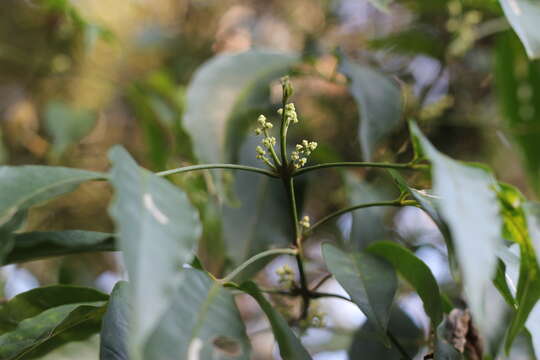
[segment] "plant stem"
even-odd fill
[[[276,168],[281,166],[281,163],[277,155],[273,146],[270,146],[268,149],[270,152]],[[265,137],[268,138],[270,137],[266,128],[263,130]]]
[[[392,343],[396,348],[399,352],[404,360],[412,360],[412,358],[411,358],[403,347],[395,337],[390,331],[387,331],[388,338],[389,338]]]
[[[423,164],[416,164],[406,163],[402,164],[394,163],[370,162],[335,162],[333,163],[326,163],[314,165],[302,168],[294,172],[292,176],[297,176],[302,175],[308,172],[325,168],[344,167],[367,167],[378,168],[401,169],[412,169],[410,170],[422,169],[427,166]]]
[[[391,201],[387,201],[368,203],[350,206],[343,209],[338,210],[326,216],[314,224],[309,228],[308,233],[311,233],[324,224],[333,219],[345,213],[364,208],[388,206],[392,207],[411,206],[415,206],[417,202],[406,200],[405,201],[399,200],[393,200]]]
[[[333,276],[331,273],[328,273],[322,278],[316,284],[311,290],[311,291],[315,291],[320,288],[323,284]]]
[[[282,164],[283,168],[287,168],[289,166],[287,156],[287,135],[288,125],[286,119],[286,113],[285,109],[288,99],[284,94],[282,102],[282,118],[280,130],[280,147]]]
[[[352,300],[345,296],[344,296],[337,294],[322,292],[310,292],[311,298],[320,298],[329,297],[336,298],[353,303],[354,303]]]
[[[168,170],[155,173],[155,175],[160,176],[165,176],[182,173],[186,172],[199,170],[220,169],[224,169],[239,170],[257,173],[265,175],[271,177],[275,178],[279,178],[279,175],[274,172],[268,170],[255,167],[241,165],[231,164],[206,164],[202,165],[197,165],[189,166],[173,169]]]
[[[250,258],[243,263],[226,276],[218,281],[222,282],[220,283],[225,283],[230,282],[239,274],[246,268],[253,263],[265,257],[270,256],[282,254],[294,255],[298,255],[298,249],[293,249],[287,248],[285,249],[273,249],[262,252]]]
[[[302,248],[300,232],[298,226],[298,216],[295,196],[294,187],[294,182],[293,178],[289,176],[283,177],[283,181],[287,194],[290,206],[291,218],[294,231],[293,245],[297,248],[298,252],[296,255],[296,260],[299,273],[300,283],[300,291],[303,301],[303,305],[301,315],[301,319],[305,319],[307,316],[309,307],[310,299],[308,286],[302,258]]]

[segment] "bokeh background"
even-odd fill
[[[414,117],[440,150],[458,159],[488,163],[501,180],[517,186],[532,200],[540,188],[540,66],[528,59],[495,0],[395,0],[385,13],[365,0],[1,0],[0,11],[0,165],[48,164],[104,171],[108,168],[107,150],[115,144],[123,144],[145,168],[158,171],[195,163],[189,134],[182,124],[186,95],[195,72],[212,57],[259,49],[301,54],[303,63],[291,72],[301,125],[293,130],[291,142],[307,138],[320,143],[312,161],[361,161],[362,155],[358,133],[360,112],[338,67],[339,57],[344,55],[389,77],[401,91],[403,120]],[[205,228],[199,254],[207,268],[219,276],[254,251],[287,242],[287,208],[280,190],[251,175],[239,177],[226,173],[227,191],[217,191],[208,173],[176,176],[171,179],[186,190],[201,212]],[[430,267],[449,296],[459,303],[459,288],[449,273],[444,242],[431,220],[418,209],[406,208],[400,210],[368,209],[345,215],[308,241],[308,276],[314,284],[326,274],[318,245],[323,241],[349,242],[360,248],[375,240],[394,239],[410,246]],[[0,292],[5,299],[34,287],[53,283],[80,284],[110,291],[117,280],[124,277],[120,253],[105,253],[71,256],[1,267]],[[317,176],[303,177],[298,185],[302,213],[316,219],[347,204],[393,199],[396,193],[388,174],[380,171],[361,170],[348,172],[324,171]],[[90,183],[46,206],[32,210],[25,230],[81,229],[113,232],[106,209],[112,192],[106,184]],[[307,330],[302,340],[318,360],[357,358],[353,354],[377,353],[359,330],[365,317],[352,305],[333,298],[319,301],[320,310],[326,313],[326,328]],[[396,308],[395,329],[413,349],[419,348],[418,359],[426,353],[428,323],[418,298],[402,283]],[[268,326],[255,304],[245,297],[237,299],[253,342],[255,359],[276,359],[278,355]],[[407,161],[412,157],[405,120],[374,151],[375,160]],[[98,338],[71,344],[50,355],[49,359],[97,359]],[[259,112],[272,113],[280,101],[279,84],[268,82],[269,98],[240,114],[255,120]],[[289,260],[277,258],[256,275],[258,280],[269,287],[277,285],[276,269]],[[255,164],[255,136],[249,136],[236,154],[239,162]],[[419,189],[429,187],[428,179],[420,175],[406,174]],[[518,343],[511,359],[530,359],[528,351]],[[345,294],[332,279],[321,289]],[[275,297],[276,304],[288,311],[296,305]],[[208,98],[205,105],[211,108],[218,99]]]

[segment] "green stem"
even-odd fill
[[[282,103],[282,119],[280,131],[280,145],[282,164],[283,167],[286,168],[288,167],[287,151],[286,146],[287,148],[287,136],[288,124],[286,124],[286,114],[285,107],[287,103],[287,99],[284,95]]]
[[[311,291],[315,291],[320,288],[323,284],[333,276],[331,273],[329,273],[327,274],[317,282],[315,286],[311,289]]]
[[[402,164],[392,163],[370,162],[336,162],[334,163],[326,163],[314,165],[302,168],[294,172],[292,176],[298,176],[304,174],[308,172],[325,168],[344,167],[356,167],[354,168],[363,167],[379,168],[398,169],[422,169],[427,166],[423,164],[412,164],[408,163]]]
[[[293,243],[298,250],[296,256],[296,260],[299,273],[300,283],[300,294],[303,300],[303,304],[301,316],[301,320],[307,317],[310,301],[308,284],[303,264],[302,251],[301,236],[298,225],[298,216],[295,196],[294,187],[294,181],[292,177],[283,178],[289,202],[293,228],[294,230],[294,236]]]
[[[203,165],[197,165],[189,166],[163,171],[156,173],[157,176],[165,176],[182,173],[186,172],[199,170],[220,169],[226,169],[239,170],[257,173],[265,175],[271,177],[275,178],[279,178],[279,175],[271,171],[255,167],[241,165],[231,164],[205,164]]]
[[[280,162],[278,157],[273,146],[272,146],[267,149],[269,150],[276,167],[278,167],[278,169],[281,165],[281,162]],[[266,128],[263,130],[265,137],[268,138],[270,137]]]
[[[406,200],[394,200],[390,201],[386,201],[367,203],[363,204],[355,205],[338,210],[326,216],[314,224],[310,227],[307,233],[311,233],[324,224],[337,217],[345,213],[360,209],[372,207],[377,207],[388,206],[392,207],[411,206],[415,206],[417,205],[416,201]]]
[[[322,298],[329,297],[336,298],[353,303],[354,303],[352,300],[345,296],[344,296],[337,294],[322,292],[311,292],[310,295],[313,298]]]
[[[222,282],[220,283],[225,283],[230,282],[239,274],[250,265],[259,260],[265,257],[282,254],[294,255],[298,255],[298,250],[294,249],[287,248],[285,249],[273,249],[262,252],[250,258],[243,263],[226,276],[218,281]]]

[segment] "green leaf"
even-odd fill
[[[410,283],[417,292],[424,304],[424,309],[435,327],[442,321],[442,306],[440,293],[438,285],[429,267],[412,252],[399,244],[390,242],[378,242],[368,247],[367,251],[383,258],[394,266],[399,273]]]
[[[497,249],[502,243],[502,233],[503,223],[501,218],[499,205],[495,191],[496,184],[491,173],[480,167],[466,164],[456,161],[438,152],[423,135],[415,124],[411,122],[411,133],[420,146],[423,156],[431,161],[434,192],[440,199],[437,203],[440,216],[449,228],[463,277],[464,291],[475,322],[488,344],[488,349],[495,338],[494,331],[500,328],[506,311],[506,306],[503,302],[490,296],[493,286],[491,282],[495,275],[497,264]]]
[[[390,209],[387,207],[369,207],[371,208],[359,209],[351,212],[352,220],[350,235],[347,243],[347,248],[353,250],[362,250],[371,243],[385,238],[388,234],[387,227],[384,220]],[[360,181],[358,177],[348,172],[345,172],[344,179],[347,201],[349,206],[352,206],[364,203],[376,202],[390,200],[388,194],[381,188],[369,183]]]
[[[367,160],[371,159],[376,148],[380,141],[393,132],[399,126],[401,117],[401,98],[400,89],[390,79],[367,66],[363,66],[352,62],[346,58],[342,58],[340,66],[340,71],[350,79],[349,90],[359,107],[360,120],[359,135],[363,157]]]
[[[389,343],[386,332],[388,323],[390,316],[390,311],[397,288],[397,278],[393,268],[386,262],[369,254],[362,252],[345,252],[329,244],[323,244],[323,256],[329,270],[334,276],[339,283],[347,292],[350,296],[352,300],[362,311],[373,325],[382,340],[388,345]]]
[[[497,41],[495,51],[494,71],[498,102],[500,105],[500,109],[509,129],[509,132],[522,154],[525,167],[531,180],[531,184],[537,192],[540,191],[540,132],[539,128],[540,120],[540,63],[528,60],[516,36],[509,32],[497,35]]]
[[[349,352],[350,359],[358,358],[359,354],[362,354],[361,360],[399,360],[403,359],[401,353],[393,346],[389,348],[380,343],[376,331],[371,323],[367,322],[355,333]],[[398,307],[392,309],[388,327],[389,330],[396,338],[410,357],[414,358],[419,349],[419,345],[424,338],[423,333],[407,314]]]
[[[96,302],[92,303],[68,304],[48,309],[33,317],[21,321],[15,329],[0,336],[0,359],[6,360],[29,359],[40,357],[52,350],[70,341],[80,341],[99,331],[101,320],[106,307],[104,302]]]
[[[540,269],[538,265],[533,246],[528,230],[526,212],[523,206],[526,200],[516,187],[506,184],[500,183],[497,189],[499,200],[501,204],[501,212],[504,223],[504,235],[507,240],[512,241],[519,245],[521,256],[520,255],[519,276],[516,295],[515,293],[517,309],[510,325],[506,340],[506,351],[509,352],[514,340],[524,326],[529,314],[540,297]]]
[[[540,354],[540,329],[538,325],[540,318],[540,302],[538,302],[538,283],[531,282],[531,277],[529,272],[523,261],[523,253],[516,243],[509,248],[504,247],[500,249],[499,254],[501,259],[505,266],[505,280],[507,280],[509,289],[516,298],[516,302],[518,307],[509,329],[507,344],[508,349],[516,335],[515,332],[521,330],[524,324],[529,331],[532,339],[533,348],[536,354]],[[525,294],[529,296],[521,300],[522,304],[519,304],[518,296],[523,297],[524,290],[519,296],[520,281],[522,286],[528,282],[523,280],[529,280],[529,286],[528,290],[536,293],[537,302],[532,302],[533,294]],[[528,307],[527,312],[520,310],[520,306]],[[519,329],[515,328],[519,325]],[[511,335],[513,339],[509,339]],[[518,285],[516,289],[516,282]]]
[[[158,323],[161,317],[171,304],[173,291],[178,287],[183,278],[181,268],[183,264],[191,262],[201,230],[197,211],[193,208],[184,192],[167,181],[139,167],[126,151],[120,147],[116,147],[108,154],[113,165],[109,177],[115,192],[115,197],[109,210],[117,229],[119,245],[123,252],[127,270],[129,275],[133,307],[132,317],[130,321],[131,331],[131,338],[128,342],[131,356],[136,359],[141,353],[144,342]]]
[[[519,37],[525,48],[529,57],[533,59],[540,57],[540,30],[538,26],[538,20],[540,17],[540,2],[533,0],[499,0],[506,16],[512,27]]]
[[[70,146],[76,143],[89,133],[95,124],[96,114],[90,111],[82,109],[75,109],[62,102],[56,101],[48,102],[45,112],[45,125],[48,133],[52,136],[53,140],[52,152],[56,156],[63,154]]]
[[[246,334],[246,330],[230,290],[225,288],[202,271],[188,268],[185,272],[185,280],[174,292],[172,304],[163,315],[159,321],[159,325],[149,338],[145,350],[145,359],[188,359],[211,360],[215,359],[248,360],[250,356],[250,344]]]
[[[228,161],[236,151],[227,151],[234,134],[235,141],[241,141],[241,133],[237,131],[233,134],[229,133],[232,128],[238,128],[239,124],[234,124],[235,118],[239,111],[246,111],[249,105],[246,101],[261,91],[268,95],[269,87],[269,81],[286,73],[290,67],[298,62],[298,56],[289,54],[256,50],[237,54],[216,56],[201,66],[194,75],[186,93],[186,111],[184,117],[184,124],[185,128],[192,138],[196,157],[203,163],[212,163]],[[255,124],[255,117],[251,123]]]
[[[532,343],[535,354],[538,359],[540,356],[540,301],[535,306],[530,313],[526,323],[527,330],[528,329],[532,339]]]
[[[7,256],[13,249],[15,241],[14,238],[14,231],[18,230],[23,224],[26,219],[27,213],[26,211],[20,211],[15,214],[11,219],[2,225],[0,225],[0,264],[4,263]]]
[[[27,166],[0,166],[0,186],[3,190],[0,194],[0,225],[8,221],[14,214],[18,212],[52,199],[58,196],[75,190],[80,183],[91,180],[104,179],[107,175],[100,173],[71,168],[33,165]]]
[[[129,360],[127,345],[126,341],[128,337],[129,325],[128,326],[130,310],[131,311],[129,299],[129,290],[127,282],[121,281],[116,284],[111,294],[106,313],[103,318],[100,337],[101,337],[100,348],[100,360]]]
[[[64,231],[37,232],[19,233],[13,235],[13,247],[6,257],[2,264],[17,263],[29,261],[55,256],[60,256],[85,252],[112,251],[116,250],[115,242],[112,234],[99,232],[76,230],[68,230]]]
[[[53,285],[30,290],[26,292],[19,294],[0,307],[0,334],[15,330],[20,322],[24,320],[38,315],[46,310],[68,304],[105,301],[109,298],[108,295],[92,288],[64,285]]]
[[[527,223],[527,227],[528,231],[531,241],[536,253],[536,258],[540,260],[540,203],[534,202],[526,202],[523,206],[525,213]]]
[[[252,296],[256,300],[268,319],[272,328],[273,333],[279,346],[281,358],[289,360],[308,360],[312,359],[311,357],[300,341],[289,326],[286,321],[266,299],[260,291],[256,284],[252,282],[247,282],[237,288]]]

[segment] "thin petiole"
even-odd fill
[[[220,169],[225,169],[238,170],[252,172],[262,174],[274,178],[279,178],[280,176],[276,173],[268,170],[255,167],[241,165],[231,164],[205,164],[203,165],[195,165],[172,169],[155,173],[158,176],[165,176],[193,171],[201,170]]]
[[[416,201],[408,200],[401,200],[397,200],[387,201],[367,203],[363,204],[355,205],[338,210],[326,216],[311,226],[307,232],[307,234],[311,233],[321,226],[328,222],[345,213],[360,209],[372,207],[382,207],[387,206],[391,207],[414,206],[418,205]]]
[[[245,269],[250,265],[255,262],[265,257],[283,254],[292,255],[297,255],[298,251],[295,249],[287,248],[285,249],[273,249],[262,252],[254,256],[247,260],[222,279],[219,280],[219,282],[224,283],[230,282]]]
[[[309,172],[317,170],[326,168],[345,167],[353,167],[357,168],[362,167],[381,168],[396,169],[406,169],[413,170],[424,169],[428,166],[424,164],[417,164],[407,163],[401,164],[395,163],[373,162],[336,162],[332,163],[326,163],[314,165],[302,168],[294,172],[292,176],[299,176]]]

